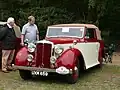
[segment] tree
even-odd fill
[[[71,23],[69,22],[76,23],[91,23],[97,25],[102,31],[106,33],[110,32],[111,37],[112,36],[115,34],[116,36],[118,34],[119,30],[120,14],[120,1],[118,0],[2,0],[2,2],[0,2],[1,9],[0,17],[1,15],[0,20],[5,20],[8,18],[6,17],[12,16],[16,18],[16,19],[20,21],[21,27],[25,22],[26,21],[28,15],[31,15],[31,13],[36,16],[36,21],[40,28],[41,29],[45,32],[44,30],[48,25],[62,23]],[[2,4],[1,3],[4,3],[4,5]],[[113,33],[114,31],[114,34],[111,34]],[[116,35],[115,32],[116,32],[117,32]]]

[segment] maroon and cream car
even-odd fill
[[[48,76],[50,72],[51,73],[55,73],[63,75],[67,77],[67,81],[70,83],[75,83],[78,79],[79,75],[81,74],[80,72],[86,69],[88,69],[94,66],[98,65],[102,66],[102,59],[104,55],[104,44],[101,38],[101,33],[99,29],[95,25],[89,24],[59,24],[61,25],[56,25],[48,26],[48,27],[45,39],[40,41],[32,42],[29,43],[18,52],[16,56],[15,65],[13,65],[14,68],[19,70],[20,74],[20,76],[24,79],[29,79],[34,75]]]

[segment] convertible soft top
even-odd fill
[[[95,25],[91,24],[59,24],[55,25],[48,26],[50,27],[82,27],[93,28],[97,28]]]

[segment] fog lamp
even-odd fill
[[[56,60],[56,57],[52,56],[50,59],[51,64],[54,64]]]
[[[30,63],[33,59],[33,55],[29,54],[27,59]]]

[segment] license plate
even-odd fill
[[[36,71],[32,71],[32,75],[37,75],[44,76],[48,76],[48,72],[41,71],[43,72]]]

